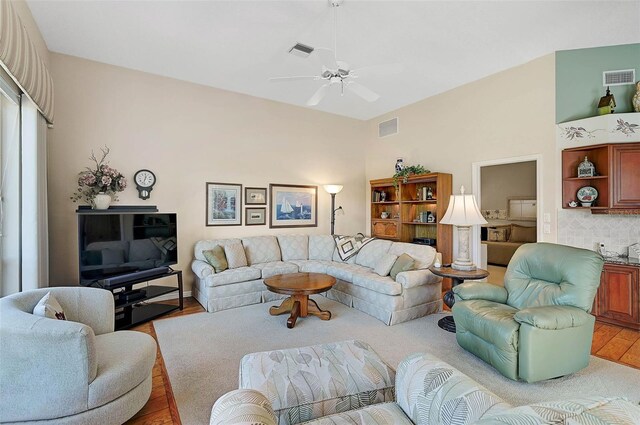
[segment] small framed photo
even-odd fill
[[[267,205],[267,189],[265,188],[245,187],[245,205]]]
[[[217,183],[206,182],[206,226],[221,226],[242,225],[241,207],[242,203],[242,184]]]
[[[252,225],[266,225],[266,208],[262,207],[263,208],[255,208],[251,207],[245,209],[245,222],[247,226]]]
[[[317,186],[299,185],[270,184],[270,228],[303,227],[317,227]]]

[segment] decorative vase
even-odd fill
[[[99,192],[94,198],[92,204],[92,208],[98,210],[104,210],[108,209],[112,200],[111,196],[103,192]]]
[[[398,158],[395,165],[395,172],[398,173],[402,171],[405,167],[403,160],[403,158]]]
[[[640,112],[640,82],[639,80],[636,84],[636,92],[632,99],[633,107],[635,112]]]

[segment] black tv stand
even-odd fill
[[[133,278],[129,280],[107,285],[97,285],[112,292],[114,296],[115,308],[115,330],[127,329],[174,311],[183,309],[183,291],[182,270],[169,269],[164,273],[151,276]],[[176,275],[178,286],[148,285],[143,288],[133,289],[134,285],[168,277]],[[171,293],[178,290],[178,305],[155,302],[146,303],[154,298]]]

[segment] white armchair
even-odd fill
[[[102,289],[79,287],[59,287],[42,289],[16,294],[0,299],[0,423],[9,423],[104,424],[122,424],[142,408],[150,396],[152,384],[152,370],[156,357],[156,341],[144,333],[129,331],[114,332],[114,303],[112,293]],[[32,315],[33,308],[47,292],[51,292],[63,308],[67,321],[57,320]]]

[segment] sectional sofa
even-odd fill
[[[442,307],[441,285],[443,280],[431,273],[428,269],[435,259],[436,250],[429,246],[375,239],[364,245],[354,257],[343,262],[338,254],[333,237],[329,235],[279,235],[249,237],[238,239],[202,240],[195,243],[192,269],[197,276],[192,295],[210,312],[279,299],[285,297],[268,291],[262,280],[273,275],[301,272],[325,273],[335,277],[337,281],[333,288],[324,295],[331,299],[364,312],[382,321],[389,326],[440,311]],[[246,263],[235,267],[218,273],[206,260],[203,252],[212,249],[217,245],[223,247],[228,252],[238,251],[240,245],[246,257]],[[414,269],[398,273],[395,279],[377,274],[374,270],[378,262],[406,253],[414,259]]]

